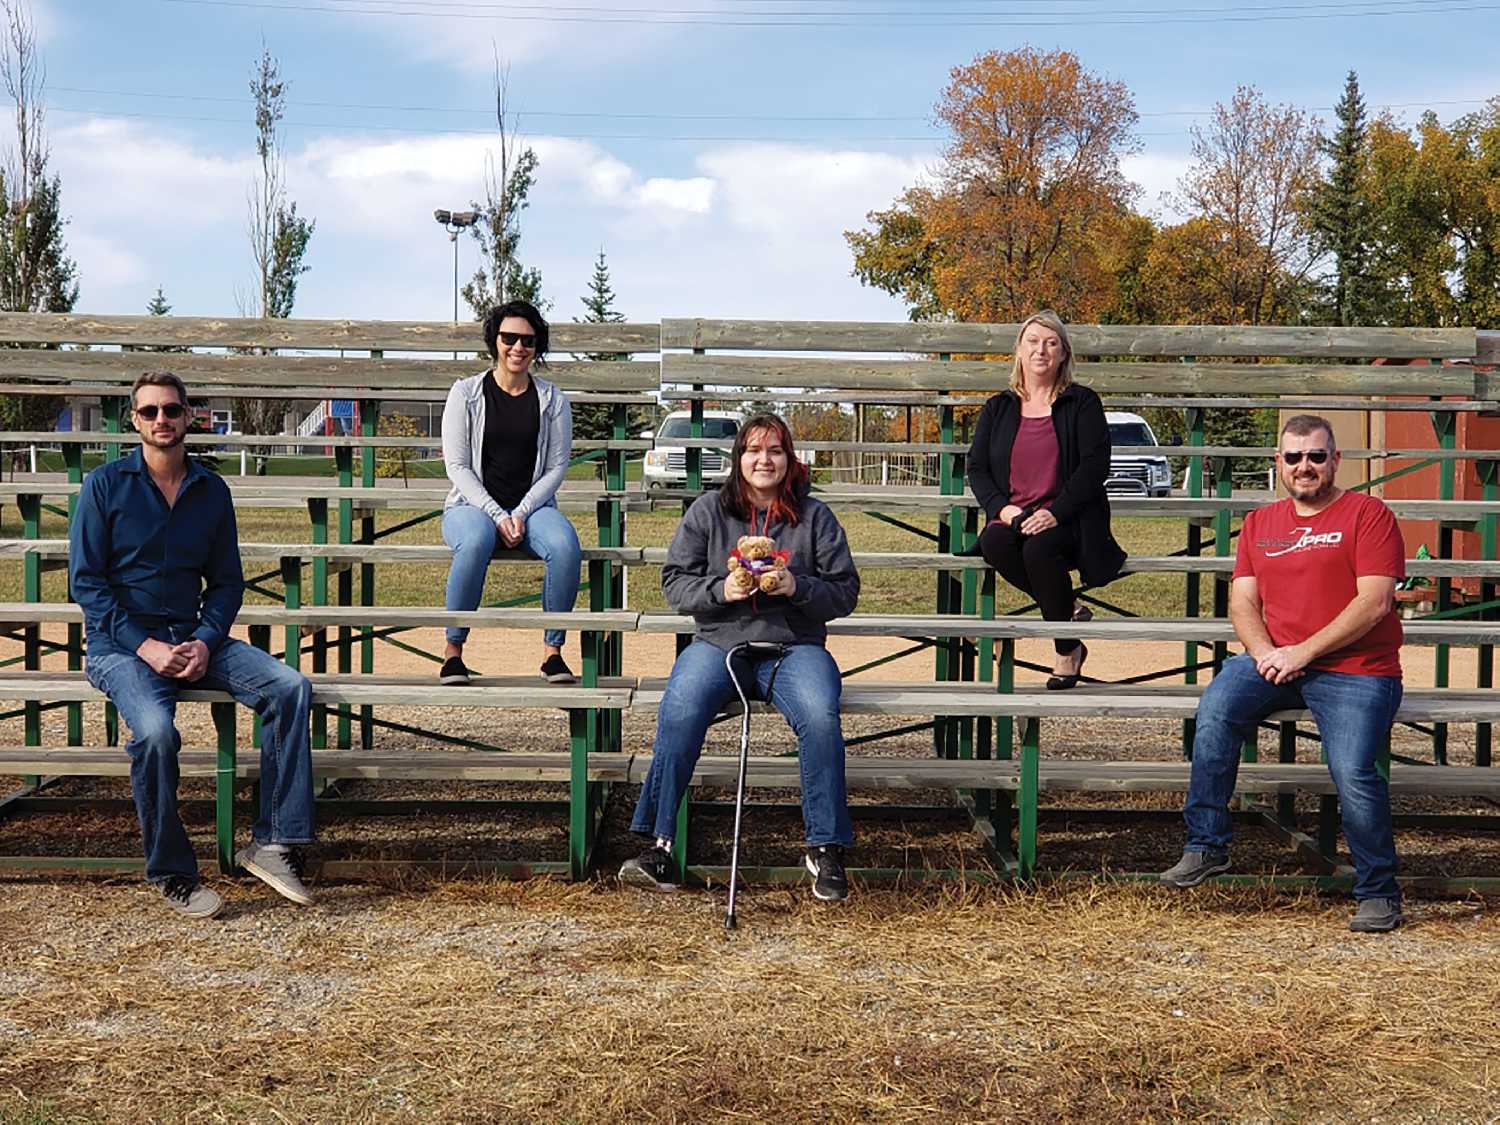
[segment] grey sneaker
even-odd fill
[[[216,892],[196,881],[182,876],[171,876],[159,885],[162,895],[169,906],[183,915],[197,919],[208,919],[220,914],[224,904],[222,899]]]
[[[304,862],[302,854],[294,847],[253,843],[237,852],[235,859],[238,865],[266,883],[285,898],[301,905],[312,905],[313,895],[302,881]]]
[[[653,846],[634,858],[625,861],[619,870],[618,876],[622,883],[657,891],[670,892],[679,889],[678,884],[674,881],[675,875],[674,865],[671,854],[668,850],[659,846]]]
[[[1392,898],[1369,898],[1359,901],[1355,914],[1350,919],[1348,927],[1351,931],[1370,933],[1391,931],[1400,925],[1403,920],[1400,900]]]
[[[1210,877],[1227,872],[1231,866],[1228,857],[1200,851],[1185,851],[1178,863],[1158,876],[1161,883],[1181,889],[1196,887]]]

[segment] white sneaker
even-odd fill
[[[235,859],[237,864],[267,884],[284,897],[301,905],[312,905],[314,896],[302,881],[304,865],[303,856],[297,848],[288,846],[253,843],[237,852]]]
[[[216,892],[196,881],[183,876],[172,876],[159,884],[159,888],[168,905],[181,914],[196,919],[209,919],[219,914],[224,904],[222,898]]]

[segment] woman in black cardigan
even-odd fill
[[[1091,611],[1077,605],[1069,571],[1076,566],[1088,585],[1103,585],[1117,576],[1127,556],[1111,536],[1109,508],[1104,486],[1109,471],[1111,443],[1103,406],[1097,394],[1072,380],[1072,352],[1063,321],[1049,310],[1028,317],[1018,332],[1010,387],[989,399],[981,411],[968,459],[968,480],[988,519],[978,543],[979,554],[1009,583],[1036,599],[1045,620],[1088,620]],[[1078,639],[1055,639],[1054,673],[1045,685],[1053,690],[1075,687],[1088,651]]]

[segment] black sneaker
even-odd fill
[[[814,877],[813,893],[816,898],[823,901],[843,901],[848,896],[848,884],[842,857],[843,848],[838,845],[828,844],[808,848],[805,863],[808,870]]]
[[[1402,924],[1401,900],[1394,898],[1370,898],[1359,901],[1355,915],[1348,922],[1349,929],[1355,932],[1376,933],[1392,931]]]
[[[1186,889],[1198,886],[1210,877],[1227,872],[1230,868],[1229,857],[1201,851],[1185,851],[1179,862],[1159,876],[1161,883],[1180,889]]]
[[[552,654],[547,657],[540,669],[540,673],[549,683],[564,684],[572,684],[577,682],[576,678],[560,654]]]
[[[667,892],[679,889],[674,881],[674,866],[670,852],[659,846],[653,846],[637,857],[626,861],[619,870],[619,878],[623,883],[658,891]]]
[[[454,656],[446,659],[440,669],[440,684],[445,685],[469,685],[472,672],[465,665],[460,656]]]

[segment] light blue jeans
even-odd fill
[[[447,585],[445,605],[448,610],[472,611],[480,605],[488,565],[499,541],[498,527],[485,513],[466,503],[446,508],[442,518],[442,536],[454,554]],[[573,525],[557,507],[549,506],[534,510],[526,520],[523,548],[543,563],[542,610],[550,612],[569,612],[574,608],[580,583],[581,546]],[[466,643],[468,628],[448,628],[445,635],[448,642],[459,646]],[[564,630],[549,629],[544,632],[545,644],[562,647],[566,635]]]
[[[1311,670],[1290,683],[1274,685],[1258,674],[1253,658],[1242,653],[1229,659],[1204,691],[1197,714],[1189,790],[1184,810],[1188,849],[1226,857],[1233,827],[1228,805],[1234,792],[1241,749],[1263,718],[1272,711],[1306,708],[1312,712],[1339,798],[1343,831],[1356,869],[1355,898],[1400,898],[1396,877],[1397,862],[1387,782],[1375,768],[1403,695],[1401,678]]]
[[[815,644],[790,645],[773,680],[774,657],[748,662],[741,676],[747,698],[767,700],[781,712],[797,736],[804,825],[808,845],[851,845],[853,835],[846,794],[845,749],[840,720],[841,677],[835,661],[823,646]],[[675,836],[677,809],[691,781],[709,725],[722,708],[737,696],[725,664],[726,651],[697,638],[676,659],[661,702],[651,764],[631,824],[632,832],[669,839]]]
[[[161,676],[134,653],[119,648],[100,634],[91,635],[84,672],[91,683],[111,699],[133,735],[125,749],[130,756],[132,789],[142,831],[148,880],[161,881],[173,876],[197,879],[197,861],[176,807],[181,739],[174,722],[178,693],[183,688],[225,689],[262,719],[259,811],[252,830],[256,843],[301,844],[314,840],[312,771],[309,736],[310,683],[305,676],[265,652],[231,637],[213,651],[205,674],[195,683]],[[177,644],[191,635],[189,626],[164,639]]]

